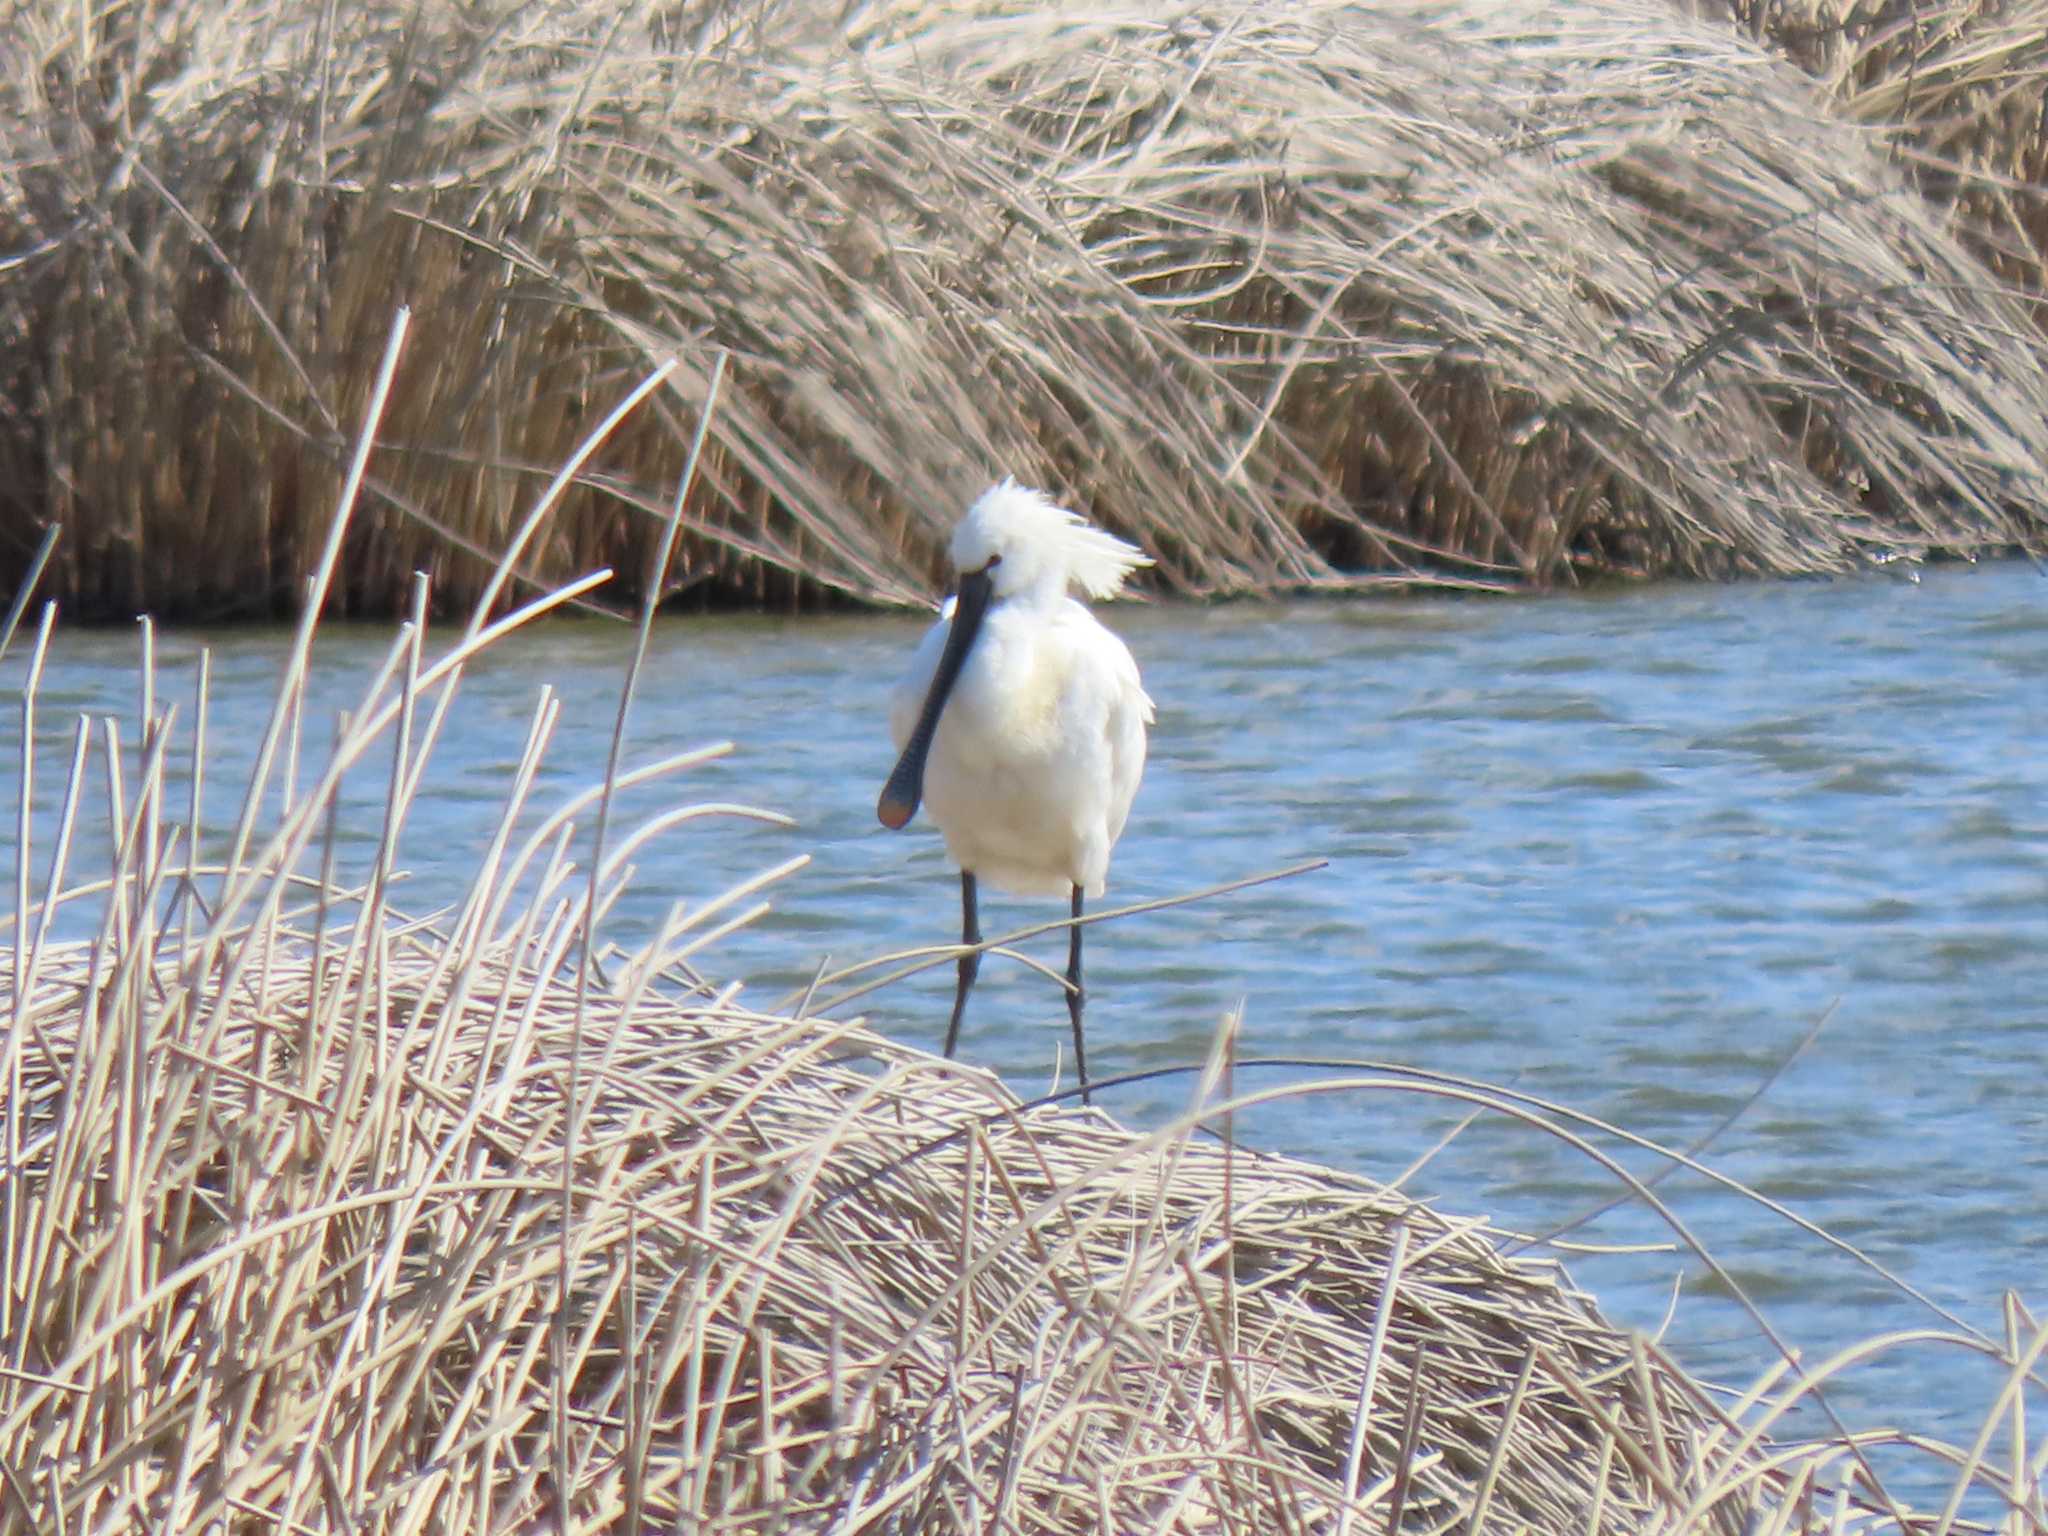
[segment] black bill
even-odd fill
[[[886,827],[899,830],[909,822],[921,801],[926,760],[938,720],[982,623],[992,597],[992,580],[986,569],[961,576],[954,613],[945,644],[916,725],[882,791],[877,806],[878,819]]]

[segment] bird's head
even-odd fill
[[[1114,596],[1132,570],[1153,563],[1140,550],[1054,503],[1044,494],[1007,478],[984,492],[957,525],[950,548],[953,565],[963,576],[986,571],[995,598],[1033,594],[1057,598],[1074,585],[1093,598]]]
[[[1032,603],[1056,603],[1073,584],[1097,599],[1114,595],[1132,569],[1152,563],[1135,547],[1091,525],[1038,492],[1007,479],[989,489],[971,506],[954,533],[950,552],[960,580],[945,639],[919,718],[878,801],[878,820],[894,830],[907,824],[921,799],[926,758],[943,709],[991,606],[1009,597]]]

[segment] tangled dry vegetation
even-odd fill
[[[703,814],[768,815],[732,805],[676,805],[642,827],[606,829],[615,791],[686,771],[713,750],[630,767],[622,753],[634,660],[604,781],[552,808],[530,804],[557,710],[543,688],[495,836],[477,850],[469,896],[432,924],[401,919],[389,903],[407,818],[468,666],[503,632],[592,584],[547,594],[489,626],[490,590],[445,649],[405,624],[321,763],[298,736],[319,610],[369,455],[359,449],[235,827],[202,826],[207,677],[158,678],[144,630],[139,736],[83,719],[56,789],[31,813],[38,693],[54,609],[23,643],[20,849],[5,971],[4,1282],[0,1287],[0,1531],[968,1531],[1867,1532],[1914,1529],[1871,1476],[1860,1438],[1774,1446],[1768,1431],[1833,1369],[1782,1366],[1737,1400],[1707,1393],[1642,1340],[1614,1331],[1553,1263],[1507,1256],[1491,1232],[1350,1176],[1214,1144],[1198,1132],[1221,1111],[1213,1061],[1184,1123],[1138,1135],[1098,1115],[1022,1104],[986,1076],[876,1036],[835,1005],[764,1016],[702,979],[689,959],[785,868],[680,907],[646,950],[623,955],[592,941],[648,838]],[[1975,1447],[1926,1447],[1963,1500],[1989,1498],[2014,1536],[2048,1530],[2022,1410],[2048,1336],[2014,1308],[2009,1341],[1955,1340],[2006,1360],[2012,1378]],[[381,827],[338,828],[343,773],[366,759],[391,763]],[[401,322],[373,390],[372,421],[389,396]],[[335,862],[351,831],[374,851],[359,870]],[[2009,1466],[1986,1452],[2010,1428]]]
[[[2048,2],[2029,0],[1973,7],[1930,5],[1898,7],[1872,0],[1733,0],[1731,15],[1828,85],[1840,114],[1891,135],[1909,176],[1932,204],[1947,211],[1953,226],[1990,269],[2038,303],[2048,292],[2048,88]]]
[[[412,570],[432,567],[443,604],[473,600],[516,512],[619,383],[675,351],[674,398],[612,439],[521,576],[544,583],[599,564],[642,571],[715,345],[731,350],[734,376],[689,516],[679,576],[740,600],[921,598],[962,499],[997,471],[1049,484],[1148,547],[1169,590],[1220,593],[1420,580],[1553,584],[1605,573],[1823,572],[1890,558],[2048,547],[2048,386],[2034,301],[2042,224],[2040,7],[1957,1],[1843,29],[1833,7],[1744,7],[1738,24],[1653,0],[1361,5],[1322,0],[1030,5],[870,0],[829,18],[807,0],[685,0],[635,7],[175,0],[146,8],[16,0],[0,80],[0,576],[17,573],[46,521],[69,529],[54,580],[74,610],[202,616],[296,608],[374,359],[361,347],[399,301],[414,305],[433,365],[409,369],[333,608],[403,611]],[[1817,86],[1772,45],[1829,75]]]

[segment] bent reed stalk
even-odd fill
[[[201,617],[296,611],[375,363],[356,341],[408,301],[422,333],[329,610],[404,613],[416,568],[451,609],[474,604],[523,504],[622,381],[682,353],[671,388],[689,415],[704,402],[712,344],[731,350],[731,381],[685,516],[676,577],[726,601],[922,601],[938,572],[950,511],[999,472],[1042,484],[1149,550],[1164,590],[1205,595],[1413,583],[1557,585],[1612,574],[1830,573],[1901,559],[2048,549],[2048,399],[2035,275],[2043,240],[2040,8],[1948,0],[1900,22],[1860,7],[1738,5],[1742,22],[1650,0],[1360,5],[1331,0],[1031,5],[874,0],[829,23],[807,0],[691,0],[640,9],[176,0],[143,8],[21,0],[0,71],[0,580],[17,574],[48,520],[70,529],[52,576],[71,612]],[[687,445],[665,402],[613,435],[514,574],[528,593],[599,565],[645,572]],[[1749,34],[1760,32],[1827,77],[1823,86]]]
[[[1870,1532],[1913,1529],[1860,1470],[1864,1436],[1775,1446],[1769,1426],[1855,1359],[1935,1338],[2003,1358],[2012,1376],[1976,1445],[1926,1451],[1955,1469],[1956,1507],[1992,1500],[2012,1533],[2048,1530],[2022,1413],[2048,1333],[2013,1302],[2001,1342],[1935,1333],[1882,1339],[1810,1371],[1783,1364],[1731,1405],[1690,1379],[1649,1342],[1611,1328],[1556,1263],[1508,1255],[1495,1232],[1361,1179],[1202,1138],[1230,1110],[1228,1030],[1195,1081],[1187,1115],[1152,1133],[1018,1101],[989,1076],[877,1036],[854,1017],[750,1011],[674,958],[789,864],[680,909],[639,956],[588,942],[629,878],[647,828],[624,829],[580,871],[585,821],[626,785],[689,771],[719,747],[633,767],[616,742],[605,780],[549,811],[533,799],[559,714],[544,686],[467,897],[434,921],[404,919],[390,901],[409,808],[468,664],[524,618],[560,605],[578,583],[430,654],[420,622],[403,625],[320,765],[301,739],[315,626],[300,632],[279,688],[270,772],[255,773],[234,838],[200,824],[208,670],[180,709],[144,631],[135,758],[112,722],[80,721],[53,828],[29,814],[38,678],[55,630],[46,604],[22,680],[22,815],[6,989],[6,1270],[0,1288],[0,1530],[961,1532],[1051,1530]],[[392,767],[367,869],[342,870],[342,770],[384,750]],[[85,873],[89,761],[104,775],[106,873]],[[182,758],[194,788],[179,822],[167,774]],[[705,803],[678,815],[771,813]]]

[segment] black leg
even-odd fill
[[[1071,913],[1075,921],[1070,930],[1070,952],[1067,976],[1068,986],[1067,1001],[1073,1030],[1076,1069],[1084,1105],[1091,1102],[1085,1056],[1083,1028],[1083,1007],[1085,996],[1082,980],[1082,929],[1079,921],[1083,913],[1083,891],[1078,885],[1072,891]]]
[[[976,978],[980,961],[978,947],[982,938],[978,925],[976,880],[972,873],[963,870],[961,878],[962,902],[962,944],[968,948],[958,961],[958,980],[955,1000],[943,1051],[944,1057],[951,1058],[954,1053],[968,995]]]

